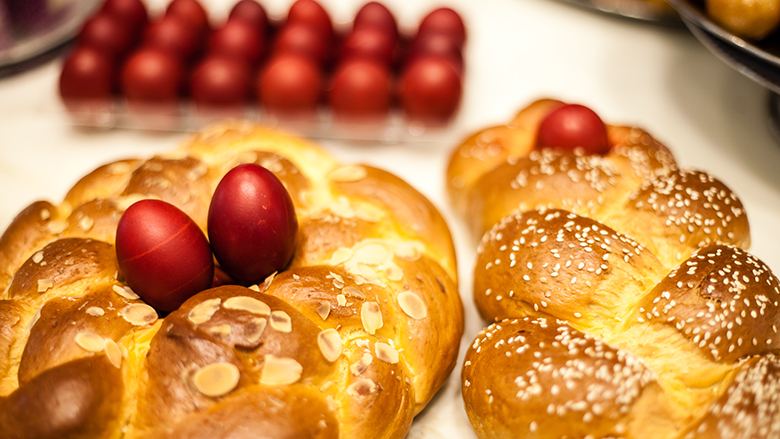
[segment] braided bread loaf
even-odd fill
[[[470,420],[480,438],[780,438],[780,292],[777,279],[765,264],[742,250],[749,245],[749,227],[742,204],[726,186],[705,172],[678,169],[669,151],[641,129],[606,125],[611,149],[604,157],[550,149],[534,150],[537,126],[560,101],[539,100],[520,112],[509,125],[485,129],[466,140],[452,155],[448,170],[448,189],[453,202],[480,240],[474,276],[474,296],[482,317],[495,322],[479,334],[466,354],[462,375],[463,400]]]
[[[456,262],[448,227],[432,204],[399,178],[370,166],[342,166],[320,149],[304,141],[246,124],[219,126],[186,142],[179,150],[147,160],[122,160],[100,167],[76,183],[60,205],[37,201],[18,215],[0,241],[0,390],[0,438],[396,438],[405,436],[414,417],[428,402],[453,369],[463,328],[462,307],[456,285]],[[122,282],[113,245],[118,220],[127,207],[140,198],[161,198],[181,208],[205,231],[210,198],[222,176],[237,164],[250,162],[264,165],[284,183],[294,201],[300,226],[295,256],[288,268],[254,287],[223,285],[198,293],[173,312],[161,317]]]

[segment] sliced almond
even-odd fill
[[[338,294],[337,297],[337,301],[338,305],[342,307],[346,305],[347,302],[346,297],[344,294]]]
[[[230,325],[226,324],[215,326],[208,329],[209,333],[215,336],[223,338],[229,337],[232,331]]]
[[[414,261],[420,259],[420,253],[417,248],[413,244],[409,243],[398,243],[395,248],[395,255],[400,258],[405,260]]]
[[[403,270],[395,264],[391,262],[391,263],[387,264],[387,269],[386,267],[385,273],[388,279],[392,281],[399,281],[403,279]]]
[[[274,330],[285,333],[290,333],[292,330],[292,324],[291,317],[287,313],[283,311],[278,310],[274,311],[270,314],[270,325]]]
[[[375,345],[375,352],[378,359],[387,363],[393,364],[398,363],[399,359],[399,354],[397,350],[389,344],[381,342],[377,342]]]
[[[193,324],[200,324],[209,321],[216,311],[220,308],[221,302],[221,298],[216,298],[203,301],[194,307],[189,313],[188,318]]]
[[[108,166],[106,170],[108,174],[113,175],[121,175],[126,174],[132,171],[132,168],[130,164],[125,162],[116,162]]]
[[[285,385],[295,383],[300,379],[302,372],[302,366],[295,359],[287,357],[277,357],[271,354],[264,355],[264,363],[260,379],[260,384],[271,385]]]
[[[240,379],[240,372],[237,366],[231,363],[222,362],[210,364],[197,370],[192,377],[192,381],[196,389],[201,393],[209,397],[218,397],[229,393],[237,386]]]
[[[350,385],[347,389],[347,393],[351,396],[365,396],[375,392],[376,388],[376,383],[372,380],[367,378],[359,379]]]
[[[353,298],[359,299],[361,300],[365,300],[366,296],[361,291],[356,288],[351,286],[346,286],[348,287],[343,288],[342,292],[347,296]]]
[[[39,293],[43,293],[47,291],[51,288],[52,288],[54,284],[52,279],[39,279],[37,282],[37,292]]]
[[[383,263],[392,257],[393,254],[391,249],[384,243],[379,241],[369,241],[364,243],[356,248],[354,252],[353,259],[360,262],[372,265],[378,265]]]
[[[350,370],[354,376],[358,376],[362,374],[368,367],[373,361],[373,356],[369,353],[364,353],[358,361],[354,363],[350,366]]]
[[[365,330],[370,334],[375,334],[376,330],[381,328],[383,325],[383,320],[380,308],[377,302],[364,302],[361,309],[361,319]]]
[[[225,300],[223,306],[228,309],[241,310],[262,316],[267,316],[271,314],[271,310],[269,306],[260,300],[247,296],[236,296]]]
[[[318,335],[318,345],[321,352],[328,362],[333,362],[341,355],[343,348],[343,344],[339,334],[335,329],[328,329],[321,331]]]
[[[319,316],[324,320],[326,320],[327,319],[329,315],[331,310],[331,306],[330,302],[324,301],[317,306],[316,311]]]
[[[330,179],[337,182],[351,182],[358,181],[366,177],[367,173],[366,169],[364,167],[356,165],[350,165],[341,167],[334,170],[329,174]]]
[[[406,291],[398,295],[397,299],[401,309],[410,317],[417,320],[425,319],[427,316],[427,308],[423,300],[416,294],[412,292]]]
[[[80,346],[83,349],[90,352],[100,352],[104,350],[106,343],[104,338],[94,333],[86,332],[81,332],[76,335],[75,340],[76,344]]]
[[[149,305],[142,303],[135,303],[127,306],[120,311],[121,314],[126,321],[136,326],[141,326],[150,325],[156,322],[158,318],[156,311]]]
[[[25,333],[29,333],[33,327],[38,321],[40,319],[42,306],[36,309],[36,311],[31,319],[28,323],[25,329]]]
[[[351,249],[344,247],[340,247],[334,252],[332,256],[329,264],[336,266],[344,263],[348,261],[352,257],[353,253]]]
[[[102,316],[106,313],[105,312],[102,308],[93,306],[94,307],[91,307],[87,308],[86,313],[92,316],[98,317]]]
[[[104,348],[106,356],[109,360],[116,368],[120,368],[122,362],[123,354],[117,343],[111,339],[106,339]]]
[[[49,232],[55,235],[58,235],[65,231],[69,226],[69,222],[62,220],[54,220],[47,223],[47,228]]]
[[[114,292],[128,300],[136,300],[140,298],[129,286],[114,285],[112,288]]]
[[[90,217],[87,216],[83,217],[79,223],[79,225],[84,232],[88,232],[93,226],[94,224],[94,220]]]
[[[258,341],[262,335],[267,325],[267,318],[254,318],[249,321],[245,330],[245,334],[248,342],[251,346]]]
[[[32,261],[37,264],[41,262],[42,261],[44,256],[43,251],[39,251],[32,255]]]

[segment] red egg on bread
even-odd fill
[[[214,266],[211,249],[205,236],[192,219],[176,207],[164,201],[149,199],[137,202],[129,207],[123,214],[117,226],[116,239],[117,257],[121,272],[130,287],[145,301],[160,311],[170,312],[176,309],[191,296],[210,287],[214,276]]]

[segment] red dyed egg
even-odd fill
[[[445,121],[455,113],[459,104],[462,91],[462,82],[458,72],[451,62],[441,57],[428,56],[419,58],[407,66],[401,76],[400,94],[401,102],[408,117],[426,122],[439,123]]]
[[[335,114],[340,117],[355,118],[368,118],[385,116],[389,110],[391,97],[391,76],[386,66],[370,59],[352,59],[340,64],[334,75],[333,84],[329,97],[331,106]]]
[[[86,21],[79,33],[77,41],[80,46],[89,46],[100,50],[113,57],[118,58],[122,57],[131,47],[135,41],[135,37],[131,28],[126,25],[125,21],[106,13],[98,13]]]
[[[198,35],[199,36],[203,36],[209,28],[209,22],[208,15],[204,7],[196,0],[172,0],[168,5],[166,11],[166,15],[173,15],[184,19],[192,25]]]
[[[356,13],[353,26],[354,30],[365,28],[369,28],[379,30],[386,33],[395,44],[398,38],[398,29],[396,20],[391,11],[384,5],[375,1],[373,1],[366,4]]]
[[[341,50],[341,60],[362,58],[371,59],[381,63],[387,66],[391,66],[393,62],[395,53],[395,43],[387,33],[380,30],[366,27],[357,29],[351,32],[344,41]]]
[[[142,44],[146,47],[151,47],[165,50],[172,54],[185,60],[193,56],[198,49],[199,43],[199,38],[196,31],[188,22],[181,18],[173,15],[168,15],[149,25],[144,33]]]
[[[199,105],[214,107],[238,107],[244,104],[248,98],[250,86],[250,70],[248,65],[242,61],[227,57],[212,55],[206,57],[196,66],[191,79],[190,89],[193,100]]]
[[[159,104],[159,103],[168,104],[175,102],[178,98],[183,78],[183,67],[181,62],[177,57],[159,49],[147,48],[138,51],[131,55],[124,66],[121,75],[121,84],[123,93],[128,100],[133,102]]]
[[[291,6],[288,13],[287,24],[296,23],[301,23],[316,29],[320,32],[322,37],[328,40],[332,37],[333,31],[332,23],[330,17],[323,7],[319,3],[314,0],[296,0]]]
[[[567,104],[559,107],[545,117],[539,127],[536,143],[536,148],[551,147],[556,147],[568,149],[583,148],[587,154],[607,154],[610,149],[606,127],[601,119],[594,111],[587,107],[575,104]]]
[[[110,57],[103,52],[90,47],[78,47],[65,60],[59,81],[59,87],[60,95],[66,103],[85,101],[97,101],[108,105],[113,87],[115,69]]]
[[[210,53],[235,58],[244,61],[251,65],[255,64],[259,60],[263,53],[265,43],[263,34],[251,24],[246,21],[240,20],[231,20],[212,34],[209,43],[209,49]]]
[[[330,47],[327,40],[322,38],[319,32],[315,29],[307,25],[291,23],[285,26],[280,30],[274,43],[274,54],[290,53],[294,53],[308,57],[320,64],[326,61],[329,56]]]
[[[123,20],[132,29],[133,33],[137,35],[148,23],[148,13],[145,4],[140,0],[106,0],[103,4],[101,11]]]
[[[443,7],[435,10],[426,15],[421,22],[418,31],[418,35],[425,35],[435,33],[444,33],[450,36],[460,48],[463,46],[466,39],[466,29],[461,17],[457,12],[450,8]]]
[[[222,269],[235,280],[246,285],[260,282],[273,273],[282,270],[290,261],[294,253],[297,237],[298,223],[291,197],[281,182],[273,173],[258,165],[252,164],[244,164],[236,167],[226,174],[217,187],[210,205],[208,217],[208,234],[214,254]]]
[[[171,204],[158,200],[141,200],[132,205],[125,211],[118,224],[116,236],[116,246],[118,262],[122,274],[130,287],[145,301],[157,309],[163,311],[173,311],[191,296],[211,286],[214,274],[214,265],[210,247],[203,233],[189,216]]]
[[[258,98],[265,109],[273,113],[281,113],[289,115],[309,114],[315,112],[319,102],[321,91],[321,70],[315,62],[307,57],[294,54],[280,54],[271,59],[260,74],[258,84]]]
[[[268,19],[267,14],[263,6],[255,0],[241,0],[236,3],[230,12],[228,20],[242,20],[251,24],[260,32],[265,36],[268,26]]]

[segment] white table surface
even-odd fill
[[[721,179],[739,195],[746,207],[752,228],[752,252],[776,270],[780,270],[780,147],[768,130],[767,91],[722,63],[702,46],[685,28],[660,26],[588,11],[552,0],[386,0],[403,27],[413,28],[425,13],[444,3],[457,9],[465,19],[468,28],[466,82],[462,109],[445,142],[421,144],[359,144],[329,140],[322,143],[343,161],[370,163],[400,175],[426,195],[442,210],[454,234],[459,260],[460,288],[466,310],[467,323],[460,357],[484,323],[477,318],[471,291],[474,248],[460,220],[451,212],[444,195],[444,169],[454,143],[467,133],[489,125],[505,123],[519,108],[542,96],[589,105],[609,123],[641,126],[670,147],[682,165],[707,170]],[[40,198],[59,203],[70,186],[91,169],[110,160],[133,156],[145,156],[170,149],[189,134],[178,132],[144,132],[125,130],[86,130],[72,127],[63,112],[55,92],[62,58],[24,73],[0,80],[0,229],[4,229],[22,208]],[[412,426],[409,438],[474,438],[460,399],[459,363],[449,382]],[[322,0],[337,23],[345,24],[363,2],[354,0]],[[224,15],[234,1],[203,0],[215,19]],[[263,1],[272,15],[281,16],[292,1]],[[153,12],[165,2],[148,0]]]

